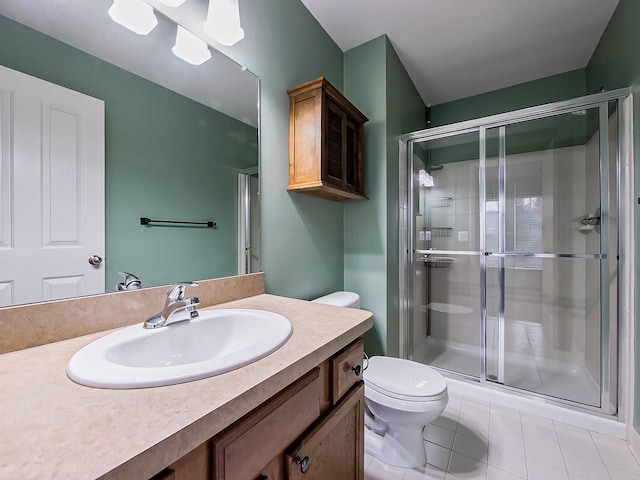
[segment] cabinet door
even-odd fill
[[[280,454],[266,467],[262,469],[260,474],[254,480],[284,480],[283,461],[283,456],[284,455]]]
[[[277,478],[277,472],[273,474],[273,460],[279,456],[280,460],[285,449],[319,418],[320,386],[319,369],[315,369],[218,435],[212,440],[213,448],[214,480],[245,480],[259,478]]]
[[[346,122],[345,133],[345,151],[344,170],[345,188],[348,190],[362,193],[364,190],[361,184],[363,176],[362,168],[363,166],[362,149],[358,147],[360,143],[361,127],[348,117]]]
[[[359,338],[344,349],[339,352],[330,359],[331,376],[332,380],[331,393],[331,400],[335,405],[345,393],[355,384],[363,379],[363,371],[362,367],[364,352],[364,343],[363,338]]]
[[[348,480],[364,480],[364,474],[364,384],[360,382],[317,424],[286,454],[286,461],[287,479],[292,480],[329,480],[333,479]]]
[[[211,467],[210,462],[211,456],[210,443],[206,442],[184,456],[169,467],[152,478],[151,480],[207,480],[211,478]]]
[[[342,188],[345,188],[345,183],[344,160],[346,152],[345,132],[346,120],[346,114],[340,107],[329,99],[325,97],[326,112],[325,113],[326,117],[324,147],[323,151],[324,159],[322,163],[322,176],[324,180]]]

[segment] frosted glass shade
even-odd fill
[[[142,35],[146,35],[152,31],[158,23],[153,8],[142,0],[115,0],[108,11],[110,16],[115,22],[136,33]]]
[[[433,177],[430,173],[425,170],[420,170],[419,173],[419,182],[420,186],[427,187],[432,187],[434,186],[434,182]]]
[[[204,25],[204,31],[220,44],[228,46],[232,45],[244,38],[244,31],[241,27],[240,20],[239,5],[238,0],[209,0],[207,19]]]
[[[158,0],[162,3],[168,6],[173,7],[178,7],[184,3],[186,1],[184,0]]]
[[[194,65],[200,65],[212,57],[207,44],[202,40],[180,26],[177,26],[176,42],[174,47],[172,48],[172,52],[178,57]]]

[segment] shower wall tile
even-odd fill
[[[431,172],[436,186],[440,184],[454,184],[456,181],[456,164],[445,164],[442,169]]]
[[[440,208],[432,208],[430,213],[431,217],[431,225],[433,228],[444,227],[455,227],[455,215],[453,209],[446,207]]]
[[[477,197],[465,198],[457,197],[454,202],[455,212],[456,216],[457,215],[461,214],[466,215],[472,214],[477,216],[478,214],[479,203]]]
[[[472,161],[462,162],[455,164],[455,183],[471,183],[475,182],[477,186],[478,172],[478,163],[477,159]]]
[[[456,195],[456,188],[455,183],[436,183],[435,178],[434,180],[435,186],[431,188],[431,193],[433,197],[438,198],[454,198]]]

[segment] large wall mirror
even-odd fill
[[[103,292],[114,292],[123,279],[119,272],[129,272],[137,276],[145,287],[259,271],[258,163],[259,155],[259,78],[209,46],[211,58],[200,65],[191,65],[171,53],[176,40],[177,23],[156,11],[157,25],[148,35],[138,35],[115,23],[107,13],[114,0],[22,0],[0,2],[0,67],[25,74],[104,102],[104,251],[94,252],[103,262],[90,266],[89,255],[82,256],[87,268],[104,271]],[[0,147],[0,190],[0,265],[0,307],[99,292],[82,290],[81,282],[60,282],[61,288],[33,285],[45,298],[16,296],[13,279],[8,277],[4,253],[13,250],[14,229],[26,227],[19,201],[39,202],[38,197],[12,186],[11,175],[21,168],[20,160],[10,159],[16,126],[8,128],[7,118],[14,116],[16,109],[10,94],[0,98]],[[24,253],[12,268],[16,275],[33,270],[40,263],[54,264],[59,260],[43,261]],[[39,239],[49,218],[32,218],[35,229],[26,235]],[[161,223],[141,225],[141,218],[182,222],[215,222],[215,227],[185,223]],[[71,219],[88,206],[79,205],[59,209]],[[72,192],[65,201],[80,195]]]

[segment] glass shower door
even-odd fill
[[[615,219],[615,188],[609,186],[615,162],[608,147],[616,142],[609,139],[608,120],[616,117],[605,102],[590,108],[489,128],[485,130],[486,146],[485,196],[482,200],[485,219],[485,234],[486,355],[485,360],[486,380],[534,393],[595,407],[601,407],[602,357],[608,353],[603,332],[608,332],[610,303],[609,282],[615,275],[615,267],[610,264],[610,250],[617,240],[612,237],[611,218]]]
[[[479,191],[479,134],[477,129],[414,144],[413,150],[413,188],[414,232],[414,299],[412,345],[415,360],[452,372],[476,378],[480,377],[482,339],[480,322],[482,299],[479,281],[481,260],[480,218],[478,205]]]

